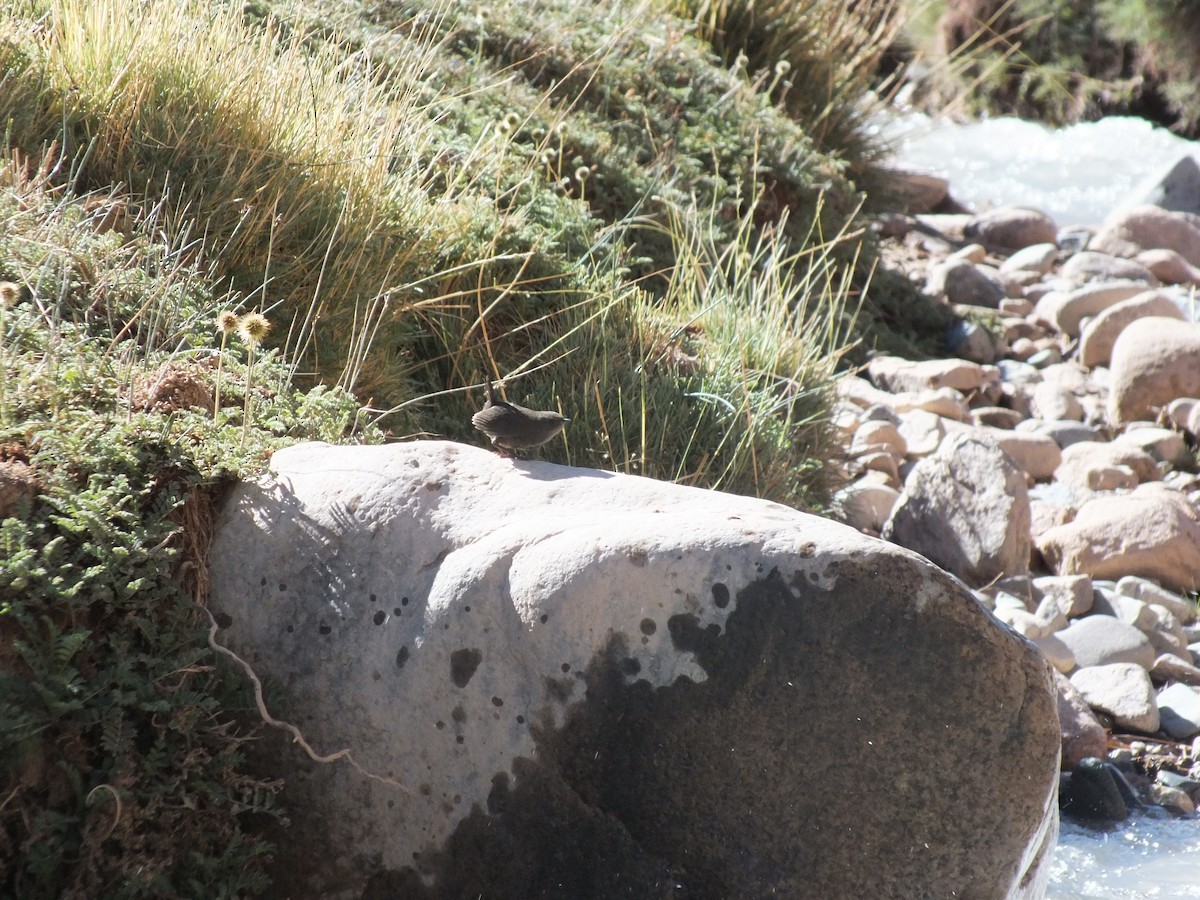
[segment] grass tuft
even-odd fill
[[[871,102],[883,55],[897,41],[905,20],[903,5],[895,0],[870,0],[854,3],[820,0],[673,0],[672,8],[697,22],[702,33],[722,59],[795,117],[818,149],[848,163],[851,179],[862,184],[871,177],[871,168],[883,158],[886,148],[872,137],[871,116],[879,111],[880,102]]]

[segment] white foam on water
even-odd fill
[[[1182,156],[1190,154],[1200,160],[1200,143],[1187,141],[1140,118],[1112,117],[1057,129],[1014,118],[1001,118],[961,124],[913,113],[887,115],[877,122],[878,133],[893,146],[894,164],[935,174],[950,180],[952,196],[978,212],[1001,205],[1029,206],[1044,211],[1060,226],[1102,223],[1112,211],[1137,200]]]
[[[1200,897],[1200,818],[1178,819],[1160,815],[1138,815],[1109,832],[1094,831],[1066,820],[1062,822],[1059,841],[1052,860],[1050,883],[1046,895],[1047,900],[1138,900],[1145,897],[1160,900],[1187,900]]]

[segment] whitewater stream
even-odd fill
[[[1049,214],[1059,226],[1100,224],[1110,213],[1145,194],[1157,179],[1185,154],[1200,158],[1200,144],[1187,141],[1139,118],[1116,117],[1056,130],[1031,122],[1015,119],[1001,119],[965,124],[937,121],[921,114],[907,114],[878,121],[878,130],[893,146],[895,160],[904,166],[937,174],[950,180],[952,196],[979,212],[1000,205],[1031,206]]]
[[[1155,898],[1166,900],[1200,897],[1200,819],[1176,819],[1163,812],[1155,816],[1138,815],[1109,832],[1093,831],[1066,820],[1062,822],[1059,842],[1052,863],[1048,900],[1105,900]]]

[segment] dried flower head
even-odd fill
[[[575,175],[576,180],[582,183],[591,175],[590,169],[585,166],[581,166],[576,169]]]
[[[240,319],[237,329],[240,336],[249,345],[256,346],[262,342],[269,333],[271,326],[266,317],[259,313],[250,313]]]
[[[776,62],[774,69],[776,76],[781,77],[785,76],[791,70],[791,63],[786,59],[781,59]]]
[[[239,323],[238,315],[231,311],[227,310],[220,313],[216,320],[216,324],[219,331],[226,336],[238,329]]]
[[[5,281],[0,283],[0,307],[7,309],[15,305],[20,298],[21,291],[20,286],[13,282]]]

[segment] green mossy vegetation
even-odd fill
[[[803,37],[828,31],[837,4],[813,4],[814,18],[789,21],[791,54],[759,42],[761,64],[730,63],[697,33],[704,10],[638,3],[268,3],[7,1],[0,34],[4,144],[0,151],[0,293],[0,859],[0,895],[22,897],[249,897],[267,889],[264,823],[281,819],[277,779],[249,769],[243,751],[262,726],[242,677],[209,647],[205,549],[224,485],[262,470],[275,448],[301,440],[377,442],[424,434],[481,443],[468,424],[486,378],[507,378],[509,398],[570,414],[573,425],[545,450],[545,458],[816,506],[829,491],[829,390],[839,363],[871,346],[914,348],[938,315],[902,279],[880,270],[860,216],[873,148],[862,122],[862,75],[828,58],[846,45]],[[271,323],[265,341],[217,324],[223,312]],[[818,99],[786,74],[805,65],[826,73]]]
[[[0,664],[0,858],[0,895],[14,897],[248,897],[264,888],[269,847],[255,834],[263,817],[277,817],[277,782],[247,773],[243,750],[260,728],[241,682],[226,677],[208,645],[204,550],[220,488],[228,479],[255,473],[272,449],[303,438],[345,441],[359,408],[351,394],[319,385],[303,392],[291,387],[292,371],[275,352],[258,355],[249,379],[250,348],[235,336],[221,353],[222,408],[213,409],[219,348],[215,319],[220,309],[208,279],[190,263],[192,249],[164,242],[153,215],[124,233],[125,203],[112,195],[79,196],[54,184],[52,174],[8,162],[0,175],[0,318]],[[243,429],[249,399],[254,423]]]

